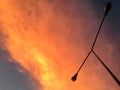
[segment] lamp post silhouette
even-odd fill
[[[120,87],[120,82],[117,78],[112,72],[104,63],[97,54],[93,51],[92,50],[93,53],[101,63],[105,68],[112,77],[116,82]]]
[[[120,82],[117,78],[116,76],[115,78],[115,76],[110,70],[103,62],[95,52],[94,49],[95,44],[97,40],[99,34],[102,26],[105,18],[112,7],[112,6],[111,2],[108,2],[105,7],[104,10],[105,10],[104,15],[98,30],[94,40],[91,48],[89,52],[85,58],[83,62],[80,66],[78,70],[75,74],[76,75],[72,76],[71,80],[74,81],[78,80],[77,79],[78,74],[83,66],[87,60],[91,53],[93,53],[101,63],[109,73],[120,87]]]

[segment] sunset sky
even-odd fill
[[[120,0],[1,0],[0,3],[0,90],[119,90],[120,88],[117,84],[93,54],[91,54],[87,61],[79,73],[78,78],[76,82],[72,82],[71,78],[76,72],[86,56],[90,49],[94,39],[102,18],[104,14],[104,7],[107,1],[112,1],[112,8],[105,19],[99,36],[94,49],[95,51],[103,61],[120,81]]]

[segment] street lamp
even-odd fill
[[[102,26],[105,18],[112,7],[112,6],[111,2],[108,2],[105,7],[104,9],[105,11],[104,15],[98,30],[94,40],[91,48],[89,52],[85,58],[83,62],[80,66],[78,70],[75,74],[76,75],[72,76],[71,80],[74,81],[78,80],[77,79],[78,74],[83,66],[87,60],[91,53],[93,53],[101,63],[109,73],[117,83],[120,87],[120,82],[110,70],[103,62],[95,52],[94,49],[95,44],[97,40],[99,34]]]

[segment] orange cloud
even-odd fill
[[[49,0],[44,1],[40,1],[36,0],[36,2],[31,0],[25,0],[27,1],[19,0],[14,0],[11,2],[4,0],[2,5],[0,5],[1,12],[1,17],[0,19],[3,23],[4,30],[3,31],[7,36],[5,45],[7,49],[11,52],[11,56],[16,60],[14,61],[18,63],[24,68],[43,86],[43,90],[79,90],[77,89],[84,90],[96,90],[94,89],[100,90],[104,90],[107,88],[104,88],[105,83],[100,79],[96,72],[98,71],[97,69],[101,70],[100,66],[98,64],[93,56],[90,57],[89,63],[90,65],[86,64],[84,68],[81,70],[78,81],[74,83],[70,80],[71,77],[75,72],[79,65],[83,60],[89,48],[95,33],[93,33],[94,29],[93,26],[98,26],[86,24],[88,23],[93,24],[95,24],[94,16],[93,14],[89,12],[90,15],[86,14],[86,11],[82,11],[82,9],[87,9],[91,10],[92,13],[93,11],[91,5],[85,2],[77,4],[77,2],[68,2],[64,3],[64,2],[59,0],[48,1]],[[97,63],[98,66],[93,66],[94,63]],[[86,4],[86,7],[81,4]],[[79,13],[79,10],[76,9],[80,9]],[[40,88],[37,89],[40,90]]]

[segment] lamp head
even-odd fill
[[[78,73],[76,73],[71,79],[72,81],[76,81],[77,79],[77,77]]]
[[[112,7],[112,3],[110,2],[108,2],[105,7],[104,10],[105,10],[105,14],[106,16]]]

